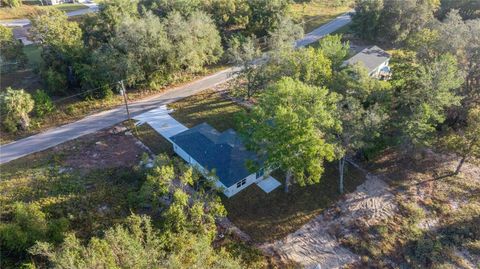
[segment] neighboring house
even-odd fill
[[[384,79],[388,79],[390,76],[390,69],[388,65],[390,58],[390,54],[389,54],[377,46],[372,46],[364,49],[343,63],[343,66],[348,65],[352,65],[360,63],[367,69],[370,76],[377,78]]]
[[[245,165],[249,161],[258,162],[257,155],[253,152],[247,150],[243,144],[240,137],[231,129],[225,131],[221,133],[206,123],[201,124],[170,137],[173,144],[174,151],[186,161],[200,171],[203,175],[208,176],[211,171],[215,172],[216,185],[221,188],[226,196],[230,197],[254,183],[258,183],[264,179],[264,171],[261,169],[255,173],[250,172]]]

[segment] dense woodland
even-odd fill
[[[321,182],[326,163],[338,162],[339,172],[338,191],[342,194],[345,162],[350,159],[369,161],[387,148],[393,148],[405,154],[415,156],[423,149],[432,148],[458,154],[459,163],[452,175],[459,173],[466,158],[480,158],[480,13],[475,1],[406,0],[402,1],[356,0],[351,30],[355,37],[390,49],[392,76],[388,81],[372,79],[362,65],[341,66],[350,54],[349,42],[340,35],[330,35],[320,40],[318,46],[294,49],[294,41],[303,35],[303,29],[285,16],[289,0],[175,1],[171,0],[139,1],[115,0],[101,4],[100,11],[79,23],[70,20],[60,11],[49,11],[32,19],[32,35],[42,46],[43,65],[38,69],[44,81],[45,91],[38,91],[33,97],[21,90],[8,89],[0,95],[3,128],[13,132],[29,126],[29,112],[42,115],[54,109],[50,96],[80,93],[88,98],[107,98],[118,91],[118,81],[123,80],[128,87],[161,87],[188,73],[193,73],[221,61],[243,66],[229,94],[255,105],[238,118],[239,129],[249,148],[264,157],[266,165],[283,171],[285,192],[294,184],[306,186]],[[153,169],[139,165],[135,171],[141,185],[130,193],[129,206],[133,212],[143,212],[146,207],[151,217],[133,214],[122,223],[87,239],[68,232],[69,219],[45,214],[37,205],[21,202],[7,206],[0,229],[2,267],[14,266],[76,268],[106,267],[137,268],[242,268],[246,263],[224,250],[213,248],[212,243],[216,236],[215,219],[227,215],[224,208],[211,186],[179,161],[160,155],[155,159]],[[8,29],[1,28],[2,61],[16,60],[20,65],[26,59]],[[436,267],[435,261],[414,257],[405,264],[423,267]],[[469,227],[469,233],[457,233],[467,242],[478,242],[479,228]]]

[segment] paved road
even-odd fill
[[[72,11],[67,13],[68,18],[69,17],[76,16],[85,14],[98,11],[98,4],[94,3],[83,3],[84,5],[88,7],[88,8]],[[15,19],[13,20],[0,20],[0,25],[6,26],[9,27],[22,27],[27,26],[31,23],[29,19]]]
[[[315,42],[316,41],[320,39],[324,36],[333,32],[351,22],[351,18],[348,12],[327,23],[307,34],[301,39],[296,42],[296,46],[298,47],[302,47]]]
[[[127,119],[124,105],[113,109],[92,115],[75,122],[48,130],[42,133],[35,135],[4,145],[0,146],[0,164],[8,162],[29,154],[44,150],[62,143],[79,137],[114,125]],[[225,82],[233,78],[237,71],[239,71],[239,67],[224,70],[186,85],[172,89],[164,93],[141,100],[133,103],[129,106],[132,116],[140,114],[144,112],[175,101],[199,92]],[[346,19],[344,14],[329,23],[316,29],[297,42],[297,46],[304,46],[313,42],[332,32],[346,24]]]

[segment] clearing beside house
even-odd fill
[[[480,167],[478,161],[467,163],[462,173],[457,176],[443,177],[454,168],[458,161],[455,156],[437,153],[427,150],[422,155],[423,160],[415,160],[388,149],[382,156],[367,166],[370,171],[367,175],[367,181],[359,186],[357,190],[347,195],[307,224],[284,238],[273,242],[259,245],[264,252],[275,257],[279,264],[289,264],[294,262],[309,269],[319,265],[323,268],[399,268],[408,259],[409,263],[420,267],[426,263],[432,264],[433,269],[443,265],[447,268],[477,268],[480,263],[480,243],[478,239],[480,234]]]
[[[95,232],[105,229],[122,220],[129,215],[129,202],[128,193],[137,188],[138,176],[132,167],[137,165],[144,150],[133,136],[126,134],[124,129],[121,133],[114,134],[113,128],[88,135],[59,145],[50,149],[23,157],[0,166],[0,214],[0,219],[7,220],[13,204],[20,201],[34,203],[40,206],[43,211],[53,217],[67,217],[72,224],[77,223],[82,225],[72,225],[71,230],[83,238],[90,236]]]

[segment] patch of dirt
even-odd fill
[[[346,195],[332,207],[327,210],[322,214],[282,240],[279,240],[272,243],[260,245],[260,248],[268,254],[276,256],[280,261],[280,263],[288,263],[292,261],[306,268],[315,268],[319,265],[323,268],[343,268],[348,265],[354,264],[360,260],[360,256],[353,253],[348,249],[342,246],[339,239],[354,233],[355,224],[362,223],[366,226],[374,225],[379,222],[394,215],[397,207],[392,193],[389,186],[380,178],[371,174],[366,174],[367,179],[364,183],[357,187],[356,191]]]
[[[73,141],[62,144],[53,148],[54,152],[68,152],[62,155],[62,165],[66,167],[73,167],[82,171],[90,170],[94,169],[111,168],[124,166],[128,167],[137,164],[141,156],[146,151],[135,137],[127,132],[117,132],[118,126],[91,134],[82,137]]]

